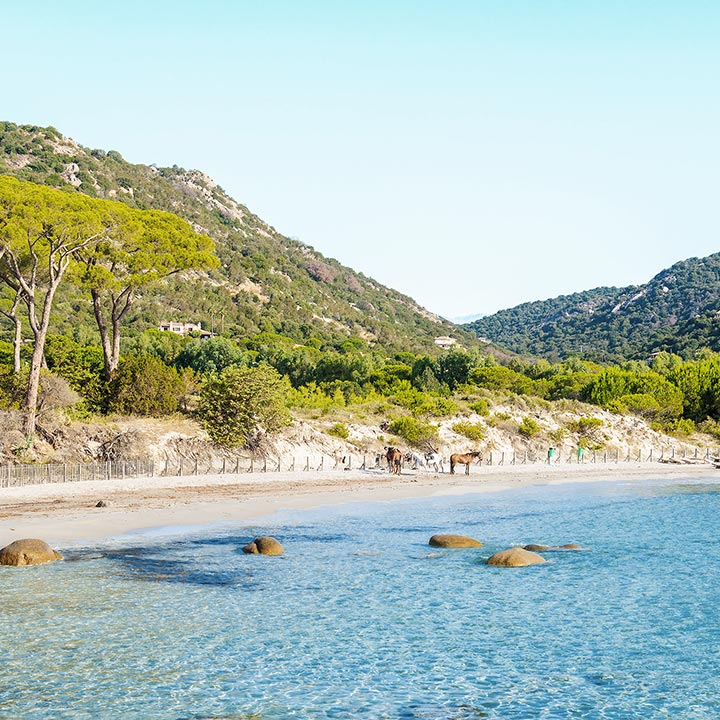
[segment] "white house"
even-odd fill
[[[184,322],[186,323],[167,321],[161,321],[157,330],[171,332],[184,336],[188,335],[193,332],[203,332],[200,323],[194,323]]]
[[[455,339],[448,336],[441,336],[439,337],[435,337],[434,341],[436,345],[445,350],[452,348],[457,342]]]

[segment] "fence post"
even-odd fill
[[[305,471],[309,471],[310,469],[310,457],[308,456],[306,456],[306,460]]]

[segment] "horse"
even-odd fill
[[[420,467],[428,470],[432,467],[437,472],[444,472],[443,467],[443,458],[439,453],[433,452],[421,453],[410,451],[404,455],[405,462],[412,463],[412,468],[416,470]]]
[[[443,458],[441,454],[436,452],[429,452],[425,454],[425,458],[428,468],[431,466],[435,468],[435,472],[439,472],[444,473],[443,462]]]
[[[450,460],[450,474],[454,474],[456,464],[465,464],[465,474],[470,475],[470,465],[476,460],[481,463],[482,461],[482,454],[478,451],[475,451],[462,454],[456,453],[451,455]]]
[[[404,461],[407,463],[411,463],[411,467],[416,470],[420,467],[425,468],[427,463],[424,455],[420,453],[412,451],[408,451],[404,456]]]
[[[386,448],[386,458],[388,465],[388,470],[390,473],[400,475],[402,467],[403,455],[401,451],[397,448],[390,446]]]

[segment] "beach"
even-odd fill
[[[499,491],[536,485],[585,482],[642,480],[654,478],[713,478],[718,472],[709,464],[621,463],[614,464],[581,464],[474,467],[470,475],[405,471],[398,477],[379,470],[259,473],[235,475],[208,475],[92,481],[0,488],[0,548],[19,538],[37,537],[60,548],[134,534],[143,534],[162,528],[193,528],[211,524],[258,520],[284,509],[304,509],[349,502],[389,501],[408,498]],[[101,500],[105,507],[96,507]]]

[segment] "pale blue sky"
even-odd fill
[[[54,126],[84,146],[118,150],[130,161],[202,169],[271,225],[449,317],[485,312],[594,287],[642,283],[677,260],[719,252],[720,120],[720,2],[505,0],[426,2],[155,1],[105,2],[0,0],[3,74],[0,120]]]

